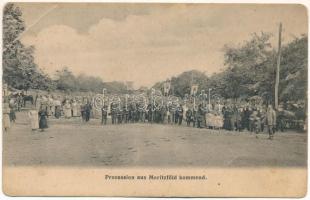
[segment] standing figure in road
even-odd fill
[[[134,122],[138,122],[139,120],[139,115],[138,108],[137,104],[134,104]]]
[[[179,115],[178,110],[179,105],[176,105],[174,112],[174,123],[177,124],[179,119]]]
[[[84,108],[85,110],[85,120],[87,123],[90,119],[91,111],[92,111],[92,107],[91,103],[87,100],[87,102]]]
[[[152,123],[152,114],[153,116],[152,106],[150,103],[147,107],[148,118],[148,122],[151,123]]]
[[[182,125],[183,117],[183,113],[184,115],[183,111],[184,113],[183,106],[181,105],[179,105],[177,111],[178,115],[177,113],[178,117],[178,124],[181,125]]]
[[[117,120],[116,122],[117,118],[117,107],[116,103],[112,102],[111,105],[111,112],[112,124],[116,124]]]
[[[118,106],[117,111],[117,123],[119,124],[123,123],[122,122],[123,111],[120,106]]]
[[[71,107],[72,105],[72,116],[74,117],[78,117],[78,104],[76,100],[74,99],[72,102]]]
[[[38,112],[39,118],[39,127],[43,133],[44,129],[48,128],[47,119],[48,115],[47,114],[47,110],[45,106],[41,106],[39,113]]]
[[[190,126],[190,124],[192,120],[192,110],[191,109],[187,109],[186,112],[186,118],[187,126]]]
[[[223,109],[224,115],[224,129],[229,130],[230,130],[230,131],[234,129],[234,124],[231,124],[234,122],[232,118],[233,118],[233,114],[232,107],[230,106],[225,106],[225,109]]]
[[[197,110],[195,106],[193,108],[192,115],[193,127],[196,127],[197,123]]]
[[[243,129],[248,129],[246,130],[250,131],[250,115],[252,114],[251,111],[250,112],[248,105],[244,110],[243,117],[243,121],[242,119],[243,123]]]
[[[276,122],[276,113],[274,109],[273,110],[272,105],[268,105],[267,111],[266,114],[266,120],[268,128],[269,135],[269,139],[271,139],[272,140],[274,136],[275,132]]]
[[[61,115],[61,104],[60,97],[58,97],[58,98],[54,100],[55,114],[54,113],[55,117],[55,118],[59,119]]]
[[[82,120],[84,123],[86,120],[86,116],[85,105],[83,104],[81,104],[80,109]]]
[[[3,109],[3,127],[5,131],[9,131],[7,130],[9,129],[11,125],[10,120],[10,109],[9,105],[6,98],[5,100],[4,98]]]
[[[175,122],[175,107],[172,103],[170,106],[170,110],[169,108],[170,112],[171,120],[171,124],[174,124]]]
[[[102,124],[106,125],[107,123],[108,108],[105,104],[101,109],[102,115],[101,124],[104,125]]]
[[[237,107],[236,105],[234,108],[234,115],[233,113],[234,117],[234,124],[235,130],[241,132],[242,130],[242,125],[241,123],[242,119],[241,117],[242,109]]]
[[[63,109],[64,107],[64,112],[65,118],[69,119],[69,117],[70,119],[72,115],[71,106],[69,102],[69,100],[66,100]]]
[[[52,101],[54,101],[52,97],[53,96],[48,96],[47,99],[47,112],[48,116],[52,116],[54,113],[54,102]]]
[[[129,113],[128,109],[124,104],[123,109],[123,114],[122,112],[123,116],[123,119],[124,123],[128,123]]]
[[[28,116],[29,117],[32,131],[34,131],[38,129],[39,129],[39,118],[38,111],[34,109],[30,110],[29,109]]]
[[[145,109],[143,105],[144,104],[139,104],[139,108],[138,106],[139,110],[139,112],[140,118],[139,116],[139,121],[144,123],[145,121]]]
[[[15,110],[16,106],[16,104],[15,99],[11,98],[13,99],[10,99],[9,103],[10,111],[10,120],[11,122],[15,122],[16,118]]]
[[[19,92],[16,99],[17,101],[17,110],[20,111],[21,111],[21,110],[23,103],[23,98]]]
[[[197,123],[197,128],[204,128],[204,124],[203,122],[205,113],[204,112],[203,107],[202,109],[202,104],[199,104],[198,109],[196,113]]]
[[[254,111],[251,116],[252,117],[253,125],[253,130],[255,133],[257,139],[258,137],[258,135],[260,131],[261,127],[261,120],[259,115],[257,111]]]
[[[167,109],[167,107],[166,106],[162,106],[161,109],[161,123],[164,124],[165,122],[166,115]]]
[[[255,117],[252,116],[254,116],[254,112],[257,110],[253,109],[253,111],[251,107],[250,112],[251,110],[251,115],[249,117],[249,128],[250,132],[253,132],[254,130],[254,126],[255,128],[254,123]]]
[[[171,115],[170,108],[171,107],[167,106],[166,117],[167,115],[167,123],[170,124],[171,122]]]

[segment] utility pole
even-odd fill
[[[277,64],[276,72],[275,89],[275,108],[277,111],[278,107],[278,96],[279,80],[280,70],[281,54],[281,37],[282,27],[282,23],[280,23],[279,28],[279,34],[278,47]]]
[[[212,88],[209,88],[208,91],[209,91],[208,96],[208,103],[210,109],[211,101],[211,92]]]

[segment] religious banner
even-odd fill
[[[191,86],[191,95],[195,96],[197,94],[198,90],[198,86],[199,85],[195,84]]]
[[[169,93],[171,87],[171,83],[168,79],[164,84],[164,94],[166,97]]]

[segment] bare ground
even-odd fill
[[[185,126],[153,124],[132,124],[110,125],[102,126],[98,119],[93,119],[88,123],[82,123],[79,118],[66,120],[49,119],[49,128],[44,132],[32,132],[25,112],[17,113],[17,121],[8,132],[3,132],[3,165],[18,166],[42,165],[47,166],[84,166],[105,167],[109,166],[126,167],[130,166],[159,167],[163,166],[168,167],[237,167],[242,166],[247,167],[252,166],[303,167],[307,166],[307,133],[296,133],[291,131],[283,133],[276,133],[274,140],[268,140],[267,132],[260,134],[258,139],[248,132],[230,132],[222,130],[199,129]]]

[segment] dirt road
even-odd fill
[[[260,134],[257,140],[254,135],[247,132],[242,133],[204,129],[173,125],[147,124],[126,124],[101,126],[99,120],[92,120],[88,123],[83,123],[78,119],[49,119],[49,129],[44,132],[32,132],[25,112],[17,113],[17,121],[8,132],[3,134],[3,159],[4,165],[19,166],[39,165],[58,166],[109,166],[126,167],[130,166],[167,167],[194,167],[227,167],[250,166],[306,166],[307,144],[307,134],[289,132],[277,133],[274,140],[270,142],[266,133]]]

